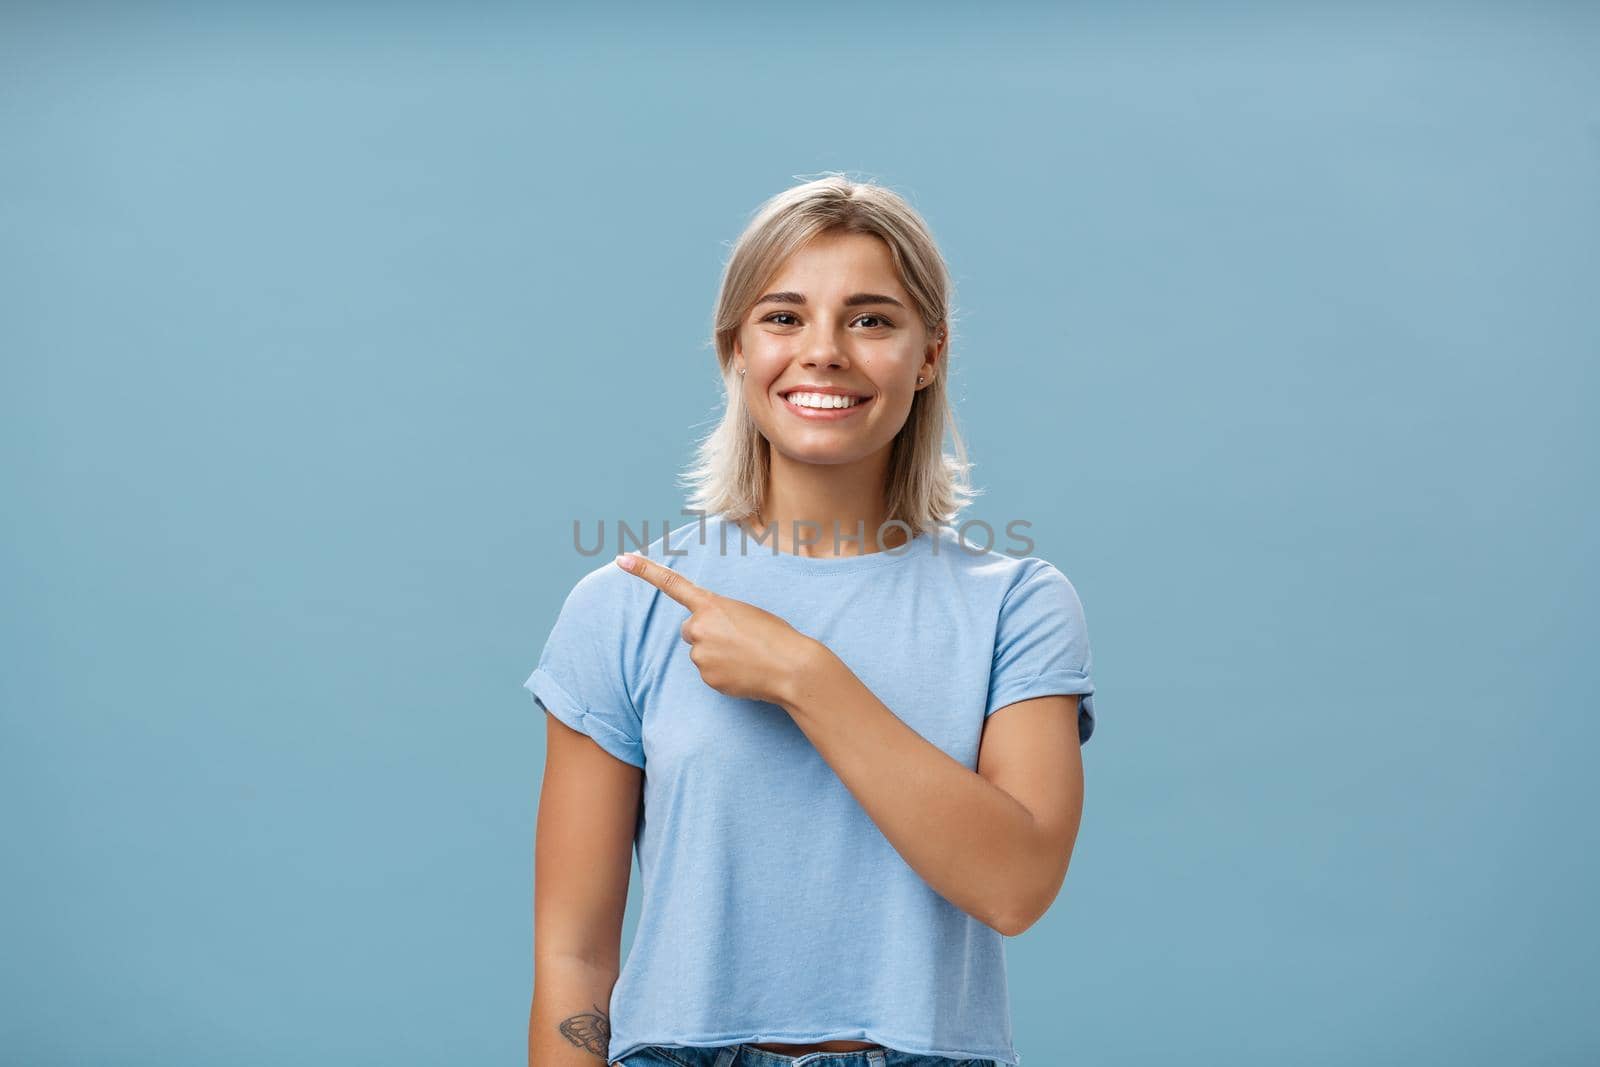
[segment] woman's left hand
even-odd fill
[[[785,620],[750,603],[719,595],[698,586],[676,571],[634,552],[616,557],[617,564],[655,587],[691,611],[681,628],[682,638],[691,645],[690,657],[708,686],[728,696],[785,704],[818,642],[798,631]]]

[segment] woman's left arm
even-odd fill
[[[1018,936],[1046,912],[1063,884],[1079,828],[1083,798],[1083,773],[1078,727],[1078,695],[1050,695],[1016,702],[988,717],[982,739],[977,772],[970,770],[900,720],[826,645],[805,636],[809,651],[796,657],[774,702],[785,709],[901,856],[941,896],[1006,936]]]
[[[680,629],[691,659],[708,685],[730,696],[767,701],[785,709],[904,860],[943,898],[1003,934],[1014,937],[1029,928],[1050,906],[1062,885],[1076,839],[1082,806],[1083,782],[1076,695],[1043,696],[1017,701],[987,717],[976,772],[967,768],[903,722],[825,645],[760,607],[701,588],[678,572],[636,553],[617,556],[617,563],[690,610]]]

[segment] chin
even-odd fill
[[[843,443],[817,447],[808,447],[799,444],[779,441],[775,442],[769,436],[768,440],[773,450],[792,462],[822,466],[843,465],[866,460],[879,452],[881,447],[863,447],[853,444],[840,447]]]
[[[822,466],[830,466],[850,463],[864,457],[851,453],[840,453],[835,450],[799,450],[780,447],[776,449],[790,462]]]

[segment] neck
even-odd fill
[[[756,518],[756,527],[772,526],[779,550],[797,555],[822,557],[866,554],[899,547],[909,539],[907,531],[896,525],[885,529],[879,537],[879,527],[889,518],[884,498],[888,449],[875,456],[853,464],[824,465],[793,462],[774,450],[761,514]]]

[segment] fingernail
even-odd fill
[[[616,556],[615,562],[624,569],[631,572],[635,569],[634,557],[630,554],[620,554]]]

